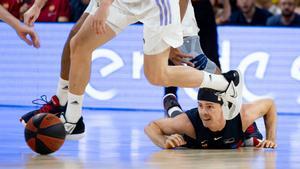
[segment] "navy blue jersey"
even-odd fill
[[[271,17],[267,20],[267,25],[270,26],[285,26],[296,27],[300,27],[300,15],[295,13],[295,17],[294,18],[291,22],[291,23],[287,25],[283,24],[282,19],[281,21],[282,15],[278,15]]]
[[[229,24],[232,25],[252,26],[262,26],[266,25],[267,21],[268,18],[272,16],[272,14],[266,10],[265,9],[261,9],[257,7],[255,8],[255,12],[251,21],[252,22],[248,22],[245,17],[242,11],[239,10],[232,13],[232,16],[231,14]]]
[[[196,135],[196,139],[194,139],[186,135],[183,136],[185,140],[188,143],[184,146],[189,148],[210,149],[231,149],[238,148],[242,143],[244,139],[244,133],[242,129],[242,124],[240,114],[237,115],[234,119],[226,121],[226,124],[222,131],[214,132],[203,126],[202,120],[200,118],[197,107],[195,108],[186,112],[186,113],[194,128]]]

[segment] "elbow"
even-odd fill
[[[275,105],[275,103],[274,99],[270,98],[266,99],[271,106],[274,105]]]
[[[270,109],[275,109],[276,111],[276,105],[274,99],[270,98],[265,98],[267,99],[264,99],[265,104],[269,106],[267,107]]]
[[[160,136],[163,136],[162,133],[161,133],[159,128],[157,128],[158,126],[155,121],[153,121],[148,124],[148,125],[144,127],[144,132],[153,143],[161,148],[165,149],[169,148],[164,144],[164,142],[161,138]]]
[[[151,121],[153,122],[151,122],[146,126],[144,128],[144,133],[150,137],[150,134],[153,129],[153,128],[155,124],[155,122]]]
[[[268,102],[270,106],[270,110],[274,112],[275,112],[275,115],[277,111],[276,108],[276,104],[274,100],[275,99],[270,99],[272,98],[268,99]]]
[[[277,117],[277,111],[276,104],[274,100],[275,99],[267,98],[269,99],[265,99],[265,104],[269,106],[265,108],[267,108],[266,113],[264,116],[267,116],[275,118]]]
[[[150,128],[150,124],[153,122],[150,123],[146,126],[144,128],[144,132],[147,136],[148,135]]]

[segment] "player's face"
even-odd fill
[[[200,100],[198,103],[198,111],[200,115],[200,117],[202,121],[204,126],[208,128],[212,129],[219,124],[220,124],[220,121],[224,120],[221,106],[220,104],[212,102]]]
[[[243,13],[247,13],[251,12],[251,11],[255,6],[255,1],[253,0],[238,0],[237,3],[238,1],[238,5],[240,9]]]
[[[293,14],[296,7],[296,5],[295,0],[281,0],[280,3],[280,7],[282,11],[282,15],[288,17],[292,16],[292,14]]]

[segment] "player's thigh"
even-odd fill
[[[91,27],[92,23],[92,19],[93,15],[98,8],[98,7],[94,2],[93,9],[92,7],[90,11],[86,10],[89,14],[89,15],[85,20],[82,26],[79,31],[74,38],[75,42],[80,44],[80,48],[83,48],[87,50],[87,51],[92,50],[102,45],[113,38],[114,37],[130,24],[136,22],[136,18],[131,16],[124,11],[117,2],[114,2],[111,6],[109,10],[109,15],[108,15],[106,24],[107,30],[104,34],[98,35],[95,32]]]
[[[165,74],[168,66],[168,63],[170,47],[176,48],[180,46],[183,42],[182,32],[180,28],[179,28],[174,25],[166,25],[168,26],[158,27],[144,27],[144,41],[145,39],[144,48],[144,67],[145,75],[161,74]]]
[[[94,6],[95,4],[96,6],[95,2],[96,4],[95,0],[91,0],[88,5],[84,12],[77,21],[72,28],[72,31],[71,31],[73,34],[74,35],[77,33],[86,19],[91,13]]]
[[[73,36],[77,33],[86,19],[89,15],[89,13],[83,13],[76,23],[75,23],[73,27],[72,26],[71,35]]]
[[[163,52],[151,55],[147,54],[144,55],[144,72],[147,78],[150,80],[156,77],[161,77],[159,76],[165,74],[166,69],[167,71],[168,61],[170,48],[166,48]]]
[[[93,50],[102,45],[113,38],[116,34],[106,23],[107,31],[103,34],[96,34],[96,33],[94,29],[92,29],[92,17],[93,16],[89,15],[84,22],[79,30],[73,38],[71,43],[71,48],[79,48],[81,52],[85,52],[83,51],[89,52],[93,51]]]
[[[144,53],[147,55],[153,55],[161,53],[171,46],[171,47],[176,48],[182,45],[183,41],[183,32],[181,23],[180,19],[180,15],[179,0],[169,0],[163,1],[159,0],[157,1],[153,1],[149,2],[149,5],[152,6],[149,11],[145,13],[140,21],[144,23],[144,28],[143,32],[144,36]],[[162,10],[166,8],[168,10]]]

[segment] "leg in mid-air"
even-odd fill
[[[242,99],[243,79],[239,71],[230,71],[221,75],[212,74],[204,71],[200,71],[197,69],[187,66],[169,66],[168,63],[169,48],[162,53],[154,55],[145,55],[144,60],[144,71],[147,78],[149,82],[155,85],[166,86],[173,86],[195,88],[211,88],[220,91],[220,96],[226,101],[222,106],[226,115],[226,119],[230,119],[235,117],[238,114],[241,107]]]
[[[201,48],[198,35],[194,35],[196,36],[190,36],[184,37],[184,41],[183,45],[178,49],[185,54],[189,54],[193,57],[189,58],[183,58],[180,56],[176,58],[177,63],[179,59],[183,61],[179,62],[180,63],[184,63],[186,59],[189,62],[193,64],[193,67],[199,70],[203,70],[207,72],[217,74],[221,74],[221,72],[217,65],[209,59],[207,57],[203,52]],[[165,94],[164,92],[165,95],[171,93],[175,95],[177,98],[177,87],[175,86],[169,86],[171,87],[166,87],[164,88]],[[173,66],[175,65],[172,61],[172,59],[169,59],[169,66]],[[173,56],[171,57],[175,57],[177,56]]]
[[[207,57],[203,51],[201,46],[200,43],[200,38],[198,35],[199,30],[200,30],[197,25],[197,21],[195,17],[194,9],[192,5],[192,2],[189,0],[185,14],[182,21],[183,33],[184,38],[183,39],[183,45],[178,48],[177,51],[179,52],[171,52],[170,55],[169,61],[169,65],[175,65],[186,64],[191,66],[199,70],[203,70],[208,72],[210,73],[221,74],[221,72],[217,65],[209,59]],[[173,86],[169,87],[165,87],[165,95],[171,93],[177,96],[177,87]],[[182,54],[189,54],[189,58],[187,56]]]

